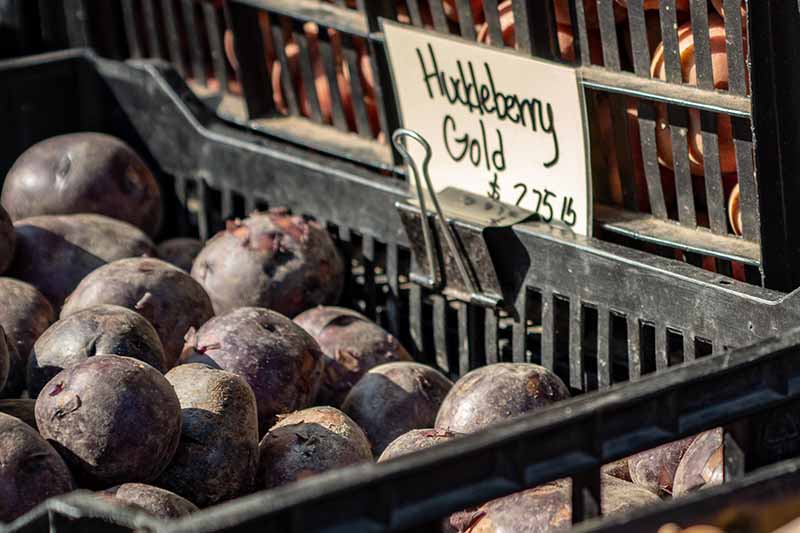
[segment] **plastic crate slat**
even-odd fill
[[[327,80],[330,96],[331,114],[334,127],[345,132],[349,131],[347,120],[345,116],[343,101],[339,88],[337,68],[341,64],[334,54],[330,37],[326,28],[320,28],[318,43],[320,55]]]
[[[405,0],[404,6],[405,5],[412,25],[418,27],[423,27],[423,23],[422,16],[420,11],[419,2],[416,0]]]
[[[156,10],[154,4],[155,0],[142,0],[142,5],[150,57],[161,58],[165,57],[159,34],[159,27],[156,15]]]
[[[683,343],[683,353],[685,362],[690,362],[696,360],[697,356],[696,349],[696,337],[693,331],[687,331],[682,335]]]
[[[372,320],[376,320],[376,301],[377,295],[375,275],[376,261],[376,242],[374,238],[366,234],[362,240],[361,256],[364,272],[364,295],[365,305],[364,314]]]
[[[181,48],[179,25],[175,10],[174,0],[163,0],[161,4],[162,5],[165,29],[171,62],[182,77],[186,77],[187,70]]]
[[[220,86],[220,90],[224,92],[228,90],[228,77],[224,46],[224,31],[225,27],[223,18],[220,11],[216,9],[212,3],[208,2],[203,2],[203,14],[209,40],[211,57],[213,67],[214,75]]]
[[[641,344],[640,331],[640,324],[638,319],[631,316],[626,316],[627,334],[628,370],[628,377],[629,381],[634,381],[639,379],[642,375]]]
[[[713,90],[715,86],[713,76],[713,72],[711,54],[711,44],[709,32],[708,11],[707,0],[692,0],[690,8],[691,10],[691,25],[693,37],[697,82],[698,87],[705,90]]]
[[[750,136],[751,131],[748,122],[733,119],[734,144],[740,188],[740,205],[742,220],[742,230],[744,239],[754,242],[761,242],[761,225],[758,194],[753,156],[753,146]]]
[[[182,11],[189,44],[189,55],[194,79],[204,86],[207,82],[203,49],[200,40],[201,27],[199,27],[195,10],[196,4],[196,0],[182,0],[183,4]]]
[[[750,118],[751,103],[748,97],[731,94],[724,92],[703,90],[694,86],[668,83],[660,80],[642,78],[631,73],[623,72],[614,72],[598,66],[584,66],[579,68],[581,84],[586,88],[612,93],[616,93],[666,103],[676,104],[683,107],[731,115],[735,117]]]
[[[512,354],[513,362],[526,362],[527,338],[527,310],[528,290],[523,287],[518,293],[514,307],[516,314],[512,329]]]
[[[299,116],[298,99],[292,79],[292,72],[287,58],[285,36],[290,33],[284,29],[285,20],[281,17],[277,16],[270,16],[270,32],[272,37],[277,58],[280,65],[280,83],[282,90],[282,95],[286,104],[289,114],[293,116]],[[274,67],[270,74],[270,81],[275,73]]]
[[[701,120],[704,167],[704,177],[706,196],[710,227],[713,232],[722,235],[728,234],[728,228],[727,211],[725,203],[725,195],[722,184],[722,177],[720,165],[718,131],[717,127],[720,117],[709,113],[701,112]]]
[[[448,21],[443,8],[443,0],[429,0],[428,4],[430,8],[435,30],[444,33],[449,33]]]
[[[636,75],[641,77],[650,78],[650,68],[651,62],[647,31],[648,30],[642,2],[636,1],[632,1],[627,4],[628,16],[628,21],[631,43],[631,47],[633,54],[634,71]]]
[[[362,83],[359,55],[352,38],[347,34],[341,34],[343,54],[349,73],[349,81],[351,93],[351,99],[357,132],[360,136],[371,139],[373,138],[373,133],[368,114]]]
[[[552,371],[555,367],[556,333],[557,328],[556,323],[555,300],[556,296],[552,290],[546,289],[541,291],[541,365]]]
[[[518,0],[511,3],[514,16],[515,26],[516,49],[523,53],[533,55],[538,55],[539,50],[537,50],[534,35],[534,26],[532,18],[532,13],[534,8],[533,2],[537,0]]]
[[[678,217],[681,225],[694,229],[697,225],[693,184],[689,159],[688,137],[689,133],[688,124],[688,113],[686,109],[673,106],[668,106],[667,112],[669,116],[668,125],[670,132],[672,148],[673,166],[677,199]]]
[[[584,379],[583,345],[582,347],[584,325],[583,320],[584,315],[583,304],[579,298],[575,297],[570,300],[569,341],[569,384],[570,388],[582,391],[586,390]]]
[[[532,20],[532,33],[534,41],[534,47],[537,52],[537,56],[544,59],[555,60],[559,60],[561,57],[553,8],[553,3],[546,1],[534,1],[528,12]]]
[[[741,0],[723,0],[723,8],[725,12],[725,22],[726,48],[728,60],[729,79],[728,84],[728,90],[732,93],[738,95],[743,95],[747,94],[747,77],[745,66],[745,62],[744,39],[740,8]]]
[[[469,305],[463,302],[456,303],[457,320],[458,354],[458,375],[461,376],[469,372],[472,368],[473,343],[479,340],[475,335],[476,332],[473,326],[474,319],[470,316],[475,314],[471,310]]]
[[[610,310],[600,304],[597,308],[597,363],[598,385],[601,390],[610,387],[612,383],[611,343],[613,336],[611,328]]]
[[[497,0],[484,0],[483,5],[485,20],[489,32],[490,44],[493,46],[501,48],[505,46],[501,29]]]
[[[603,59],[605,68],[615,71],[621,70],[621,66],[617,34],[616,22],[614,14],[614,6],[615,0],[596,0],[599,20],[603,52]]]
[[[317,0],[236,0],[236,3],[246,4],[259,9],[289,17],[302,22],[313,22],[321,26],[331,28],[354,35],[367,36],[369,31],[364,13],[338,5]]]
[[[235,54],[239,65],[239,77],[246,104],[247,118],[251,120],[271,115],[274,111],[274,103],[272,89],[264,55],[264,44],[262,32],[259,20],[259,11],[249,6],[235,2],[228,4],[230,24],[233,33]]]
[[[498,332],[499,322],[497,312],[492,309],[486,309],[484,317],[484,347],[486,364],[493,364],[501,362],[499,343]]]
[[[673,84],[683,84],[683,79],[680,58],[678,32],[677,12],[676,7],[675,0],[661,0],[659,4],[659,10],[663,49],[664,64],[666,73],[666,81]]]
[[[470,0],[453,0],[457,8],[460,32],[462,38],[473,43],[476,39],[475,24],[473,18],[470,2]]]
[[[571,497],[572,503],[571,507],[572,519],[573,524],[577,524],[584,521],[600,516],[601,512],[601,478],[600,471],[596,469],[594,469],[571,476]]]
[[[138,30],[136,18],[135,8],[132,0],[122,0],[122,9],[125,31],[130,57],[135,58],[140,58],[144,57],[143,45]]]
[[[573,28],[577,28],[576,34],[577,39],[573,42],[577,44],[576,54],[581,64],[586,66],[591,65],[591,56],[586,22],[584,5],[585,1],[594,1],[592,0],[574,0],[574,2],[570,2],[570,12]]]
[[[324,122],[317,90],[315,75],[312,68],[312,61],[309,48],[309,40],[305,32],[303,25],[296,21],[293,21],[293,38],[299,49],[299,53],[298,62],[302,85],[305,91],[306,99],[310,107],[310,119],[317,123],[322,123]]]
[[[668,216],[664,197],[656,134],[656,110],[653,102],[643,101],[638,102],[638,122],[644,174],[647,187],[649,202],[652,214],[657,218],[666,220]]]
[[[449,352],[447,342],[447,301],[444,296],[436,295],[431,295],[430,298],[433,304],[433,328],[435,356],[436,366],[448,376],[451,372],[450,362],[448,356]]]
[[[414,343],[413,349],[415,358],[420,359],[420,355],[425,354],[425,350],[422,309],[423,305],[422,298],[422,288],[416,284],[412,284],[409,290],[409,302],[408,306],[409,320],[409,327],[411,339]]]

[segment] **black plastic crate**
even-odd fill
[[[644,10],[639,0],[627,2],[627,17],[617,21],[617,0],[514,0],[511,8],[496,0],[484,0],[482,12],[471,13],[470,0],[71,0],[65,4],[72,46],[93,46],[101,55],[118,59],[151,57],[169,60],[218,114],[251,130],[404,177],[399,159],[387,143],[398,121],[379,22],[380,16],[456,35],[468,41],[489,40],[492,46],[514,47],[521,53],[573,64],[579,70],[589,105],[594,157],[595,235],[602,239],[686,262],[726,276],[785,292],[800,286],[800,246],[792,233],[781,230],[796,225],[792,207],[798,192],[793,184],[800,144],[793,127],[795,110],[786,105],[796,92],[797,6],[785,1],[714,0],[727,14],[722,22],[708,0],[662,0],[658,10]],[[680,51],[689,37],[695,41],[696,73],[688,79],[682,73]],[[738,187],[741,223],[732,223],[728,207],[734,184]],[[516,39],[504,44],[500,32],[509,12],[513,12]],[[237,71],[226,57],[226,30],[235,38]],[[558,28],[568,28],[574,41],[568,54],[558,43]],[[661,39],[664,61],[655,73],[652,39]],[[721,78],[716,56],[724,51],[728,68]],[[297,84],[307,87],[305,99],[298,94]],[[293,47],[294,59],[286,57],[287,42]],[[287,71],[299,78],[293,89]],[[658,162],[671,158],[670,170]],[[480,15],[486,27],[475,29]],[[283,95],[279,106],[275,94]]]
[[[641,450],[716,426],[726,426],[730,476],[800,453],[791,446],[774,449],[763,435],[777,418],[800,426],[796,412],[798,361],[800,302],[796,293],[784,294],[750,285],[683,263],[591,238],[584,238],[539,222],[520,224],[486,238],[489,249],[502,249],[494,264],[514,306],[508,311],[469,304],[425,289],[409,281],[412,265],[408,239],[395,204],[409,196],[403,182],[352,162],[273,140],[220,119],[203,104],[175,70],[160,62],[125,63],[100,59],[88,52],[76,51],[0,62],[0,101],[4,102],[0,175],[29,144],[64,132],[90,130],[112,133],[130,142],[158,172],[166,193],[169,231],[208,237],[229,219],[266,206],[288,206],[296,212],[316,216],[333,231],[352,268],[345,304],[361,310],[397,335],[420,360],[436,366],[454,378],[475,367],[499,361],[534,361],[555,370],[576,394],[620,385],[606,393],[580,398],[448,445],[380,466],[362,465],[267,493],[261,493],[168,525],[110,508],[78,494],[47,503],[14,525],[14,529],[109,530],[109,521],[130,527],[136,524],[158,531],[289,531],[422,530],[438,517],[473,504],[562,477],[572,477],[575,521],[591,517],[599,488],[600,465]]]

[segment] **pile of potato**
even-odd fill
[[[553,372],[531,363],[503,363],[476,369],[454,383],[436,369],[415,362],[395,338],[354,310],[336,307],[344,282],[344,264],[328,232],[316,222],[279,208],[234,221],[205,244],[183,238],[154,245],[150,237],[158,234],[162,200],[156,179],[139,157],[125,143],[104,134],[82,133],[56,137],[33,146],[19,158],[4,180],[0,212],[0,284],[0,389],[6,400],[0,400],[0,522],[12,521],[48,498],[77,489],[94,491],[98,498],[168,518],[356,463],[386,460],[458,438],[566,399],[570,391]],[[711,432],[610,465],[603,477],[603,509],[611,513],[719,481],[721,446],[719,432]],[[508,531],[507,523],[550,529],[569,523],[570,483],[562,480],[456,513],[442,522],[445,531]]]

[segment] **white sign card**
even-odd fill
[[[403,127],[416,131],[428,141],[433,153],[430,168],[431,179],[437,192],[450,186],[487,196],[538,214],[542,220],[569,227],[577,234],[591,234],[591,212],[592,202],[583,94],[574,68],[478,44],[384,20],[383,25],[395,90]],[[406,146],[417,161],[422,161],[422,149],[411,140]]]

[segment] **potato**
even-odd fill
[[[18,418],[34,429],[38,430],[35,419],[34,409],[35,405],[35,400],[26,398],[24,399],[6,399],[0,400],[0,413]]]
[[[123,504],[133,506],[161,519],[172,519],[187,515],[198,510],[197,506],[183,497],[164,489],[141,483],[126,483],[104,490],[98,494],[105,496],[111,496],[112,502],[115,500]]]
[[[676,469],[674,478],[673,493],[675,497],[709,486],[719,485],[723,482],[724,465],[723,460],[723,433],[720,428],[704,432],[697,436],[686,451]]]
[[[462,435],[450,431],[433,429],[414,429],[398,437],[389,444],[384,450],[376,462],[380,463],[401,456],[423,450],[454,439]]]
[[[0,327],[0,392],[4,387],[9,375],[11,363],[9,351],[9,342],[2,327]]]
[[[86,275],[109,262],[128,257],[154,255],[155,247],[148,237],[138,229],[126,223],[99,215],[87,214],[33,217],[16,221],[17,247],[14,260],[8,274],[13,277],[29,283],[42,292],[56,310],[60,309],[65,299]]]
[[[16,235],[14,227],[9,215],[0,205],[0,275],[10,266],[14,254],[16,239]]]
[[[50,444],[28,425],[14,417],[0,413],[0,522],[9,522],[24,514],[48,498],[74,490],[74,482],[66,465]]]
[[[28,392],[31,398],[36,398],[46,383],[62,370],[97,354],[120,355],[131,357],[147,363],[163,373],[166,366],[164,351],[158,335],[152,325],[143,317],[134,311],[115,305],[99,305],[78,312],[58,321],[45,331],[36,342],[28,360],[27,375]]]
[[[263,476],[265,488],[274,488],[327,471],[363,462],[371,462],[373,458],[368,440],[361,428],[349,417],[337,409],[328,406],[310,408],[279,417],[278,421],[265,435],[259,445],[260,459],[260,477]]]
[[[415,362],[394,362],[371,368],[351,390],[342,405],[342,410],[352,418],[365,432],[372,445],[373,455],[380,456],[389,444],[397,438],[410,430],[428,428],[432,426],[438,410],[443,400],[452,386],[452,382],[435,369]]]
[[[196,257],[204,245],[200,240],[191,238],[176,238],[159,243],[157,250],[159,258],[187,272],[191,271],[192,265]]]
[[[166,468],[177,448],[181,427],[180,404],[172,387],[162,374],[152,367],[136,359],[113,355],[97,355],[61,371],[42,390],[36,401],[35,416],[40,433],[53,444],[70,467],[83,487],[105,487],[125,482],[150,482]]]
[[[198,330],[187,335],[182,361],[205,363],[241,376],[252,388],[257,402],[260,434],[265,433],[276,421],[277,416],[310,406],[318,391],[323,367],[323,356],[319,347],[312,337],[289,319],[273,311],[261,308],[243,307],[211,319]]]
[[[201,286],[185,272],[161,260],[150,258],[129,258],[111,263],[94,271],[79,284],[62,309],[61,319],[77,312],[99,304],[114,304],[136,311],[149,320],[156,330],[163,345],[166,359],[166,368],[172,368],[180,354],[184,336],[192,327],[199,327],[214,315],[210,300]]]
[[[472,433],[503,420],[514,418],[535,410],[542,408],[569,397],[569,391],[562,381],[552,372],[541,366],[528,363],[498,363],[476,369],[468,373],[458,380],[449,393],[442,404],[436,419],[435,427],[461,433]]]
[[[0,277],[0,325],[5,331],[10,343],[9,348],[11,363],[10,375],[5,388],[0,393],[0,397],[16,398],[20,396],[26,385],[26,373],[27,359],[35,341],[50,325],[54,319],[54,312],[50,303],[36,288],[29,284],[15,279]]]
[[[104,215],[130,223],[152,236],[157,234],[162,216],[161,193],[157,182],[151,171],[131,148],[119,139],[99,133],[72,133],[51,138],[33,145],[18,158],[6,176],[0,201],[15,221],[32,216],[89,213]]]
[[[628,458],[628,466],[632,482],[661,496],[671,495],[676,470],[682,458],[693,441],[695,437],[693,436],[638,453]]]
[[[181,441],[171,462],[154,483],[192,500],[201,507],[213,505],[247,493],[253,486],[258,465],[258,422],[255,396],[245,380],[235,374],[199,364],[178,365],[164,376],[171,383],[180,402],[182,422]]]
[[[209,241],[197,257],[192,268],[192,276],[202,284],[210,296],[217,314],[223,314],[238,307],[254,306],[268,308],[290,317],[316,305],[336,303],[343,287],[343,262],[327,232],[317,222],[290,215],[285,210],[275,209],[265,213],[255,213],[245,220],[229,222],[226,230],[219,233]]]
[[[412,361],[411,357],[395,337],[359,313],[345,308],[320,306],[299,314],[294,321],[314,337],[324,354],[325,367],[317,401],[325,405],[339,406],[355,383],[370,369],[380,364],[396,361]]]
[[[452,530],[479,533],[519,532],[538,533],[571,529],[571,482],[567,480],[558,480],[553,482],[491,501],[473,510],[452,515],[448,524]],[[622,513],[659,501],[658,497],[649,491],[633,484],[607,475],[601,475],[601,510],[603,515]]]

